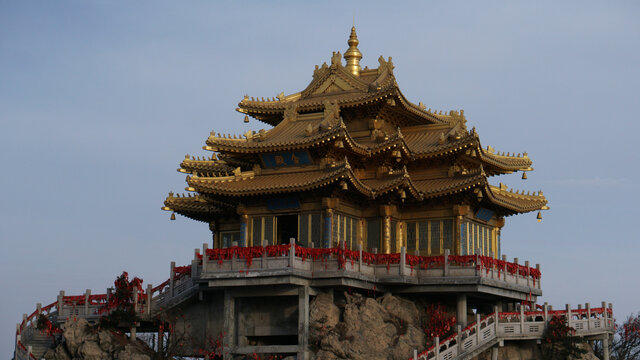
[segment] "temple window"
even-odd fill
[[[252,236],[253,246],[268,245],[273,245],[275,237],[274,234],[274,216],[262,216],[260,217],[253,217],[252,222]]]
[[[232,246],[233,242],[235,242],[239,243],[240,241],[240,231],[222,231],[221,233],[220,231],[220,236],[223,248],[227,248]]]
[[[374,248],[380,249],[381,239],[381,218],[375,218],[373,219],[368,219],[366,222],[366,231],[367,233],[365,239],[366,239],[362,249],[366,249],[370,251]]]
[[[346,243],[346,247],[353,250],[356,245],[357,233],[357,219],[351,216],[342,214],[335,214],[333,217],[333,225],[332,229],[333,233],[334,245],[344,246],[342,245]]]
[[[454,237],[453,224],[453,219],[443,219],[439,220],[430,220],[412,221],[407,223],[407,250],[418,250],[423,255],[439,255],[443,253],[445,249],[453,250],[453,241]]]
[[[471,255],[475,253],[475,249],[480,249],[480,255],[487,256],[491,255],[493,253],[494,257],[499,257],[500,253],[500,244],[499,233],[495,227],[481,224],[469,221],[466,221],[461,224],[461,246],[460,253],[463,255]]]

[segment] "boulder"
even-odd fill
[[[106,329],[102,329],[90,325],[83,319],[67,321],[64,325],[63,340],[56,348],[48,350],[43,357],[48,360],[70,360],[74,359],[97,360],[109,359],[130,360],[150,360],[154,352],[145,344],[141,340],[133,341],[128,340],[125,335]]]
[[[313,316],[310,316],[310,326],[313,340],[312,345],[316,346],[315,359],[319,360],[342,359],[365,360],[405,360],[413,353],[413,349],[423,349],[425,345],[425,337],[424,332],[419,325],[420,314],[415,305],[410,301],[388,294],[378,299],[369,298],[358,294],[352,294],[344,293],[345,301],[340,303],[342,310],[334,303],[333,297],[328,294],[319,294],[312,302],[310,306]]]

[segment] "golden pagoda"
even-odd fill
[[[334,52],[330,62],[315,67],[312,81],[301,92],[264,99],[245,96],[238,105],[238,111],[267,125],[270,129],[250,130],[242,135],[225,135],[212,131],[203,149],[212,152],[212,156],[202,157],[185,156],[178,171],[186,174],[188,196],[168,194],[163,209],[209,224],[214,236],[214,247],[273,245],[287,243],[293,237],[299,245],[310,247],[344,247],[355,249],[359,243],[365,250],[396,254],[403,245],[409,251],[423,255],[440,255],[448,248],[453,255],[479,254],[500,257],[500,232],[506,216],[547,209],[547,201],[541,192],[513,191],[501,183],[497,186],[489,185],[489,177],[519,171],[533,171],[528,154],[499,153],[490,146],[483,148],[475,128],[468,130],[464,111],[435,111],[407,100],[398,87],[391,58],[378,58],[378,68],[361,67],[355,26],[351,31],[344,65],[340,52]]]

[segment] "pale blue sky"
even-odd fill
[[[378,55],[393,56],[398,84],[409,99],[436,109],[464,109],[470,126],[476,127],[484,144],[501,151],[528,152],[535,163],[527,181],[513,175],[495,179],[515,188],[543,191],[551,203],[542,223],[535,223],[535,213],[508,218],[502,237],[504,253],[542,264],[544,300],[556,305],[611,301],[619,319],[640,309],[640,281],[637,274],[640,246],[638,242],[637,144],[640,71],[640,27],[638,2],[523,2],[354,2],[218,2],[8,1],[0,0],[0,187],[3,193],[0,203],[0,289],[0,357],[12,356],[15,324],[39,302],[50,304],[62,288],[69,294],[103,291],[123,269],[156,285],[168,277],[170,260],[188,264],[194,249],[211,238],[207,226],[181,217],[172,223],[160,208],[168,190],[183,191],[185,176],[175,171],[185,154],[205,155],[201,148],[210,130],[234,134],[265,127],[254,120],[247,127],[234,109],[243,95],[270,97],[303,89],[310,81],[314,65],[330,60],[331,51],[344,51],[355,11],[363,65],[376,66]]]

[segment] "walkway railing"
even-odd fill
[[[341,248],[304,248],[292,242],[290,244],[259,247],[235,247],[220,249],[209,249],[204,245],[202,251],[196,249],[191,265],[176,267],[174,262],[171,263],[169,279],[154,288],[149,284],[145,291],[134,289],[134,304],[136,311],[141,318],[149,320],[155,315],[193,295],[199,280],[204,276],[218,275],[223,277],[256,271],[281,269],[304,271],[315,277],[342,275],[351,273],[372,276],[378,281],[393,281],[399,277],[414,279],[434,279],[447,276],[480,277],[540,289],[541,275],[539,265],[534,268],[518,264],[517,258],[512,262],[479,255],[459,256],[450,255],[447,250],[443,256],[421,256],[408,254],[403,246],[398,254],[381,254]],[[17,325],[15,359],[35,358],[29,345],[30,338],[36,331],[36,322],[40,314],[46,315],[53,324],[58,325],[71,318],[82,318],[96,322],[100,316],[109,312],[108,304],[113,292],[111,288],[104,294],[93,295],[89,289],[82,295],[66,296],[62,290],[56,301],[44,307],[38,304],[36,310],[29,315],[25,314],[21,323]]]
[[[39,354],[34,355],[34,350],[30,344],[32,340],[37,334],[55,337],[55,329],[40,330],[36,328],[39,315],[45,315],[51,323],[57,327],[67,320],[82,318],[91,322],[96,321],[102,316],[107,314],[112,310],[109,306],[109,300],[113,294],[113,289],[109,288],[105,294],[92,295],[89,289],[82,295],[67,296],[64,291],[60,291],[56,301],[44,306],[38,303],[35,311],[30,314],[23,314],[23,321],[16,325],[16,338],[14,359],[18,360],[27,359],[37,359],[36,355],[43,355]],[[192,287],[194,282],[191,277],[191,269],[193,265],[178,267],[172,261],[171,268],[171,275],[169,279],[157,286],[147,285],[146,291],[141,291],[134,287],[133,294],[134,307],[138,316],[144,319],[150,319],[157,313],[162,311],[165,304],[178,295],[183,294],[184,290]]]
[[[524,311],[524,305],[519,312],[500,312],[496,311],[492,314],[481,318],[478,314],[476,321],[463,329],[459,326],[457,332],[443,340],[436,337],[432,346],[421,353],[414,351],[414,356],[408,360],[450,360],[467,358],[479,350],[486,350],[486,347],[500,341],[509,340],[543,339],[544,329],[553,316],[561,316],[565,318],[569,327],[575,328],[575,335],[580,337],[612,334],[615,330],[612,308],[610,303],[608,308],[604,301],[601,308],[590,308],[588,303],[585,309],[580,308],[572,310],[567,304],[566,310],[558,311],[552,311],[545,305],[542,311]]]
[[[541,289],[541,275],[540,266],[530,267],[527,260],[524,265],[519,264],[517,258],[512,262],[506,261],[506,255],[501,259],[479,255],[458,256],[449,254],[449,250],[445,249],[445,254],[440,256],[422,256],[408,254],[403,246],[400,253],[390,254],[381,254],[341,248],[305,248],[293,243],[283,245],[244,247],[235,246],[221,249],[209,249],[204,244],[201,256],[199,252],[197,256],[201,263],[201,271],[203,275],[219,275],[224,278],[225,273],[243,274],[250,271],[258,273],[263,270],[292,269],[309,272],[310,276],[319,277],[333,274],[337,271],[373,276],[379,281],[393,280],[399,276],[416,280],[450,276],[487,278],[500,282],[524,286],[534,289]]]

